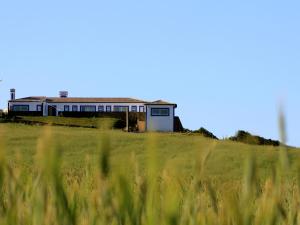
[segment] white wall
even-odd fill
[[[172,105],[147,105],[147,112],[146,121],[147,121],[146,125],[147,127],[147,131],[154,131],[169,132],[173,132],[174,130],[174,106]],[[151,116],[151,109],[153,109],[154,108],[168,108],[170,113],[169,116]]]

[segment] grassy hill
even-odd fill
[[[188,224],[300,224],[300,210],[297,206],[300,192],[299,172],[300,153],[299,149],[284,150],[277,147],[248,145],[234,142],[208,139],[197,135],[150,133],[141,134],[110,130],[49,126],[32,126],[8,123],[0,125],[0,224],[133,224],[138,225],[167,224],[171,225]]]
[[[147,158],[147,150],[150,145],[155,149],[158,162],[161,168],[168,166],[174,168],[178,172],[189,176],[194,171],[192,170],[197,160],[201,158],[207,151],[211,151],[205,169],[205,175],[211,177],[224,181],[238,180],[242,178],[244,171],[245,163],[251,155],[256,157],[257,163],[261,176],[265,177],[271,173],[271,168],[278,161],[279,148],[275,147],[249,145],[228,141],[217,141],[194,135],[162,133],[152,134],[147,134],[127,133],[120,131],[109,131],[111,143],[111,160],[114,167],[126,167],[128,162],[134,154],[144,168]],[[53,137],[50,144],[59,144],[63,159],[63,164],[66,169],[79,168],[84,166],[86,158],[90,158],[94,163],[98,163],[99,152],[102,140],[101,139],[103,131],[95,129],[60,127],[50,127]],[[13,163],[16,154],[22,157],[21,162],[29,166],[32,165],[37,146],[38,139],[42,134],[44,127],[15,124],[1,124],[0,129],[1,135],[4,139],[6,144],[7,151]],[[300,151],[297,149],[289,149],[289,155],[293,163],[300,158]],[[291,175],[296,171],[296,165],[293,165]]]

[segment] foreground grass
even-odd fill
[[[7,224],[175,224],[299,224],[299,203],[298,166],[300,159],[300,153],[295,149],[286,150],[273,147],[252,146],[226,141],[214,141],[197,136],[191,136],[179,134],[135,134],[116,131],[104,131],[93,129],[58,127],[41,127],[12,124],[0,124],[1,145],[0,164],[0,224]]]

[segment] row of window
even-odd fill
[[[80,110],[82,112],[97,112],[95,111],[102,112],[112,112],[112,106],[108,106],[104,107],[103,105],[98,106],[98,109],[96,106],[92,106],[88,105],[90,106],[80,106]],[[78,106],[76,105],[74,105],[70,108],[69,104],[64,106],[64,111],[67,112],[71,111],[76,112],[78,112],[79,110]],[[114,112],[126,112],[129,108],[129,106],[114,106],[113,109]],[[137,112],[138,108],[137,106],[131,106],[131,112]],[[144,106],[140,106],[139,108],[139,112],[144,112]]]
[[[12,107],[12,111],[25,112],[29,111],[29,105],[15,105]]]
[[[95,112],[97,111],[97,107],[95,106],[80,106],[80,111],[83,112]],[[29,111],[29,105],[14,105],[12,108],[13,111]],[[71,106],[71,109],[69,105],[65,105],[64,107],[64,111],[68,112],[70,111],[77,112],[79,111],[79,107],[76,105]],[[114,106],[113,109],[114,112],[126,112],[129,107],[127,106]],[[98,107],[98,112],[111,112],[112,110],[112,106],[108,106],[104,107],[105,106],[101,105],[99,106]],[[136,106],[131,106],[131,112],[137,112],[138,107]],[[42,105],[37,105],[36,107],[36,111],[42,111]],[[139,109],[140,112],[144,112],[144,106],[140,106]],[[51,106],[55,108],[57,107],[55,106]]]
[[[169,108],[152,108],[151,111],[151,116],[169,116],[170,112]],[[12,109],[14,111],[24,112],[28,112],[29,110],[29,105],[14,105]],[[80,106],[80,111],[83,112],[96,112],[97,107],[95,106]],[[129,107],[127,106],[114,106],[113,109],[114,112],[126,112]],[[98,112],[111,112],[112,110],[112,106],[106,106],[106,108],[105,109],[103,105],[99,105],[101,106],[98,106]],[[77,105],[73,105],[72,107],[72,111],[77,113],[79,109]],[[64,111],[67,112],[71,110],[69,105],[65,105],[64,107]],[[131,106],[131,111],[133,112],[137,112],[137,106]],[[37,105],[37,111],[41,112],[42,110],[42,105]],[[144,106],[140,106],[139,109],[140,112],[144,112]]]
[[[12,111],[23,112],[28,112],[29,110],[29,105],[15,105],[12,107]],[[37,105],[36,107],[36,111],[41,112],[42,110],[42,105]]]
[[[152,108],[151,111],[151,116],[169,116],[170,114],[169,108]],[[80,111],[83,112],[96,112],[96,106],[80,106]],[[114,106],[113,109],[114,112],[125,112],[130,108],[127,106]],[[71,111],[70,110],[70,106],[69,105],[65,105],[64,107],[64,111],[67,112]],[[78,110],[78,106],[74,105],[72,107],[72,111],[75,112],[79,111]],[[104,106],[98,106],[98,112],[104,112]],[[112,111],[112,107],[110,106],[106,106],[106,112],[110,112]],[[132,112],[137,112],[137,106],[132,106],[131,109]],[[144,106],[140,106],[140,112],[144,112]]]

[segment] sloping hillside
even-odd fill
[[[241,144],[236,142],[207,139],[197,135],[148,133],[142,134],[127,133],[119,131],[51,126],[32,126],[13,124],[0,124],[0,220],[9,222],[5,224],[22,224],[23,220],[28,224],[165,224],[173,225],[186,224],[298,224],[299,205],[300,181],[297,175],[300,152],[296,149],[289,149]],[[247,159],[252,155],[252,161]]]
[[[193,171],[194,166],[205,154],[210,153],[205,167],[205,175],[220,181],[240,180],[243,175],[245,163],[248,157],[252,155],[256,157],[260,176],[264,177],[271,174],[272,167],[277,162],[279,151],[279,147],[249,145],[230,141],[223,141],[213,140],[193,135],[179,134],[143,134],[127,133],[119,131],[108,131],[111,143],[111,157],[113,168],[126,168],[132,157],[136,157],[140,163],[141,168],[146,167],[147,163],[147,156],[149,152],[155,153],[158,164],[160,168],[171,167],[177,172],[189,176]],[[71,169],[76,169],[80,170],[86,163],[87,158],[93,163],[97,163],[99,158],[99,147],[101,144],[103,131],[95,129],[74,128],[66,127],[50,127],[30,126],[19,124],[0,124],[0,132],[6,146],[7,152],[12,163],[19,159],[18,164],[30,167],[33,163],[37,147],[38,139],[42,136],[45,129],[50,130],[52,136],[51,143],[46,143],[49,145],[58,145],[63,157],[63,166],[66,170]],[[289,149],[289,155],[292,162],[300,162],[300,151],[297,149]],[[292,165],[292,170],[289,174],[294,175],[296,170],[296,165]]]

